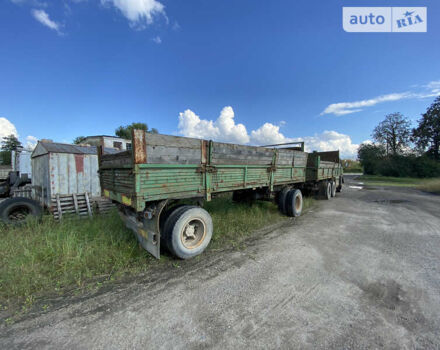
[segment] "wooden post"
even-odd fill
[[[88,214],[91,218],[92,214],[90,203],[89,196],[88,197],[88,192],[85,192],[86,205],[87,205]]]
[[[73,193],[73,198],[75,210],[77,215],[79,215],[79,210],[77,197],[76,193]]]
[[[59,194],[56,194],[56,198],[58,213],[58,219],[61,220],[62,218],[62,210],[60,201],[60,197]]]

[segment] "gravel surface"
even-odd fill
[[[262,348],[320,348],[333,349],[352,348],[439,349],[440,343],[440,197],[413,190],[397,188],[366,188],[349,179],[342,192],[330,201],[319,201],[317,206],[300,218],[250,241],[245,249],[238,251],[211,252],[189,262],[182,262],[179,268],[164,268],[133,281],[114,285],[92,296],[67,298],[53,303],[48,312],[40,314],[33,313],[11,326],[1,326],[0,349],[125,349]]]

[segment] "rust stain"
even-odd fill
[[[84,171],[84,155],[82,154],[75,154],[75,159],[76,173],[83,173]]]
[[[133,159],[135,164],[142,164],[147,163],[146,144],[146,132],[143,130],[138,130],[136,129],[132,131],[132,139]]]
[[[207,152],[208,142],[205,140],[201,140],[201,162],[202,164],[206,164],[207,160]]]

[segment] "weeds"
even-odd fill
[[[76,217],[63,218],[62,222],[58,222],[46,215],[41,222],[30,221],[19,227],[0,226],[0,304],[5,305],[19,301],[23,312],[29,309],[37,296],[44,294],[62,293],[68,288],[75,288],[79,294],[85,288],[91,290],[99,289],[104,281],[112,281],[126,274],[135,274],[147,271],[150,266],[157,262],[147,252],[140,248],[132,232],[125,227],[116,211],[106,215],[96,216],[90,219],[80,219]],[[280,214],[274,204],[267,202],[257,202],[253,204],[233,203],[230,197],[222,197],[206,203],[204,207],[210,212],[214,223],[214,234],[208,250],[212,250],[230,247],[239,248],[243,246],[243,242],[254,230],[287,218]],[[176,268],[180,268],[180,261],[164,256],[162,261],[169,262]],[[305,207],[311,206],[312,200],[305,199]]]

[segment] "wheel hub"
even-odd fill
[[[204,240],[206,234],[206,230],[205,225],[203,221],[199,219],[193,219],[187,223],[182,231],[181,235],[181,239],[182,243],[185,247],[189,249],[193,249],[199,246]]]

